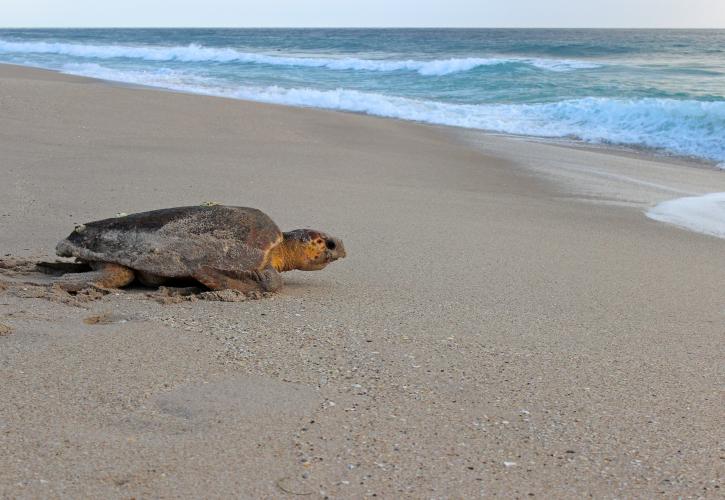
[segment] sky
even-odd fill
[[[170,26],[249,27],[625,27],[680,28],[725,28],[725,0],[165,0],[0,0],[0,27],[166,27]]]

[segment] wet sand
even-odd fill
[[[65,303],[7,289],[0,294],[0,414],[0,496],[14,498],[91,497],[118,498],[313,497],[454,498],[483,496],[576,498],[585,497],[719,496],[722,480],[723,339],[725,332],[725,242],[647,219],[642,210],[660,200],[725,189],[724,172],[640,155],[558,145],[348,114],[130,88],[38,70],[0,65],[0,254],[31,258],[52,257],[55,244],[80,223],[117,214],[210,201],[262,208],[284,229],[314,227],[343,238],[349,257],[318,273],[287,272],[285,288],[272,298],[242,302],[196,301],[162,304],[140,286],[84,302]]]

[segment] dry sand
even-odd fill
[[[201,301],[160,304],[139,287],[74,305],[0,290],[0,370],[0,497],[21,498],[383,497],[456,498],[481,496],[578,498],[583,497],[721,496],[723,473],[723,342],[725,334],[725,242],[646,219],[641,211],[652,202],[689,193],[725,190],[724,173],[625,153],[556,145],[340,113],[275,106],[118,86],[36,70],[0,65],[0,253],[29,258],[52,255],[55,243],[79,223],[127,212],[212,201],[262,208],[284,228],[315,227],[344,238],[349,257],[318,273],[288,273],[284,290],[272,298],[238,303]]]

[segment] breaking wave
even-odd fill
[[[536,58],[499,58],[495,57],[483,58],[474,57],[425,60],[365,59],[357,58],[311,57],[285,56],[241,51],[236,49],[207,47],[196,44],[184,46],[164,46],[92,45],[62,43],[58,42],[17,42],[0,40],[0,53],[25,54],[56,54],[82,58],[105,59],[128,58],[149,61],[210,62],[225,63],[260,64],[280,66],[316,67],[334,70],[349,70],[382,72],[413,71],[425,76],[441,76],[468,71],[485,66],[522,65],[544,70],[558,72],[598,68],[603,65],[585,61]]]
[[[302,88],[232,86],[228,83],[173,70],[131,71],[111,69],[95,64],[74,64],[63,67],[65,72],[105,79],[161,87],[195,93],[280,104],[341,110],[436,124],[487,130],[513,134],[554,138],[570,137],[593,143],[606,143],[644,147],[681,155],[703,158],[719,163],[725,169],[725,144],[722,133],[725,128],[725,101],[710,102],[656,98],[628,99],[596,98],[592,97],[548,103],[524,104],[457,104],[387,95],[341,88],[333,90]]]

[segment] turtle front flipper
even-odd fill
[[[211,290],[221,290],[232,289],[243,293],[254,292],[272,292],[278,290],[283,284],[278,272],[270,268],[261,271],[253,272],[240,272],[226,271],[213,268],[209,266],[202,266],[191,276]]]
[[[75,273],[66,273],[54,281],[54,285],[68,292],[76,292],[88,287],[109,288],[120,288],[129,284],[134,280],[134,272],[130,269],[121,265],[109,263],[90,263],[94,271]]]

